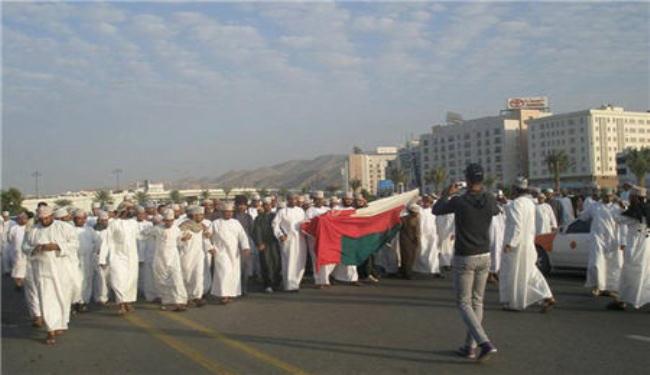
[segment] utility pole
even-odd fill
[[[39,171],[34,171],[31,176],[35,178],[35,194],[38,199],[39,196],[39,177],[43,176],[42,175]]]
[[[112,170],[112,175],[113,173],[116,177],[116,191],[119,191],[120,189],[120,175],[123,171],[123,170],[119,168]]]

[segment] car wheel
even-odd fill
[[[551,264],[547,253],[544,249],[539,246],[536,246],[537,254],[537,258],[536,265],[545,277],[549,276],[551,272]]]

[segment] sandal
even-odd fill
[[[56,341],[54,334],[51,334],[49,332],[45,340],[45,344],[49,346],[55,345]]]

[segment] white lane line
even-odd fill
[[[650,343],[650,337],[646,336],[634,335],[627,335],[624,337],[631,339],[646,342]]]

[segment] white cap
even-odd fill
[[[344,198],[350,199],[354,199],[354,194],[351,192],[346,192],[344,196]]]
[[[146,212],[144,207],[138,205],[137,207],[136,205],[136,210],[135,208],[136,213],[144,213]]]
[[[84,210],[79,208],[80,209],[75,209],[73,212],[73,216],[76,217],[86,216],[87,214],[88,213]]]
[[[154,208],[157,206],[151,201],[147,201],[145,205],[145,208]]]
[[[325,198],[324,197],[324,192],[322,191],[316,191],[315,193],[314,191],[313,197],[319,199]]]
[[[264,197],[262,201],[264,202],[262,203],[268,204],[272,204],[273,200],[272,197]]]
[[[260,196],[259,194],[255,194],[252,196],[252,200],[260,200]]]
[[[524,177],[518,177],[515,182],[514,185],[516,187],[522,189],[527,189],[528,187],[528,180]]]
[[[554,192],[554,190],[550,188],[548,188],[543,191],[546,193],[553,194]]]
[[[38,213],[38,217],[41,218],[47,217],[52,215],[53,214],[53,210],[52,207],[48,206],[43,206],[39,208]]]
[[[175,215],[174,210],[170,209],[166,209],[163,213],[163,219],[166,220],[173,220],[175,219]]]
[[[222,211],[234,211],[234,203],[232,202],[225,202],[222,206]]]
[[[503,197],[504,195],[503,191],[501,190],[497,190],[496,195],[498,197]]]
[[[60,208],[56,210],[55,214],[55,218],[60,219],[65,217],[69,215],[68,211],[64,208]]]

